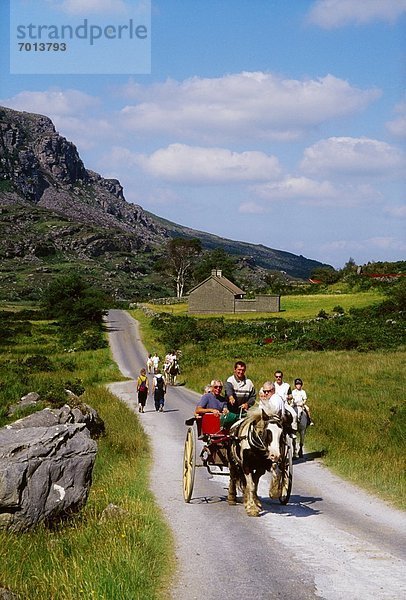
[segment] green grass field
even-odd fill
[[[234,320],[238,319],[242,320],[261,319],[272,317],[279,317],[292,320],[314,318],[319,312],[322,309],[331,314],[335,306],[341,306],[347,313],[350,308],[361,308],[379,303],[383,298],[382,294],[376,291],[369,291],[350,294],[339,293],[331,294],[307,295],[290,295],[281,297],[281,313],[275,313],[228,314],[221,315],[226,319]],[[168,305],[149,304],[145,304],[145,306],[156,312],[167,312],[176,316],[187,315],[187,302],[184,303]],[[214,318],[219,315],[199,315],[207,318],[211,316]]]

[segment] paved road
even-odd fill
[[[191,504],[184,504],[182,493],[182,457],[186,428],[183,421],[191,415],[199,396],[183,387],[173,387],[168,390],[164,414],[155,412],[152,399],[148,399],[146,412],[139,416],[153,444],[154,464],[151,476],[151,487],[171,526],[175,537],[178,568],[172,593],[172,599],[199,600],[217,600],[227,597],[261,600],[308,600],[318,598],[329,600],[400,600],[406,598],[406,516],[331,474],[318,460],[310,456],[295,464],[292,496],[288,505],[283,506],[268,497],[266,477],[262,478],[259,490],[264,510],[259,518],[248,518],[241,504],[230,508],[226,502],[227,477],[210,477],[204,468],[198,469]],[[108,318],[112,353],[123,374],[134,379],[145,362],[146,352],[140,341],[137,323],[124,311],[110,310]],[[111,384],[110,389],[133,409],[137,407],[134,381]]]

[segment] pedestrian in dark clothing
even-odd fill
[[[155,407],[156,411],[163,412],[165,400],[166,386],[164,379],[161,373],[157,372],[153,379],[153,383],[152,390],[154,395],[154,399]]]
[[[138,400],[139,412],[144,413],[148,392],[149,387],[148,386],[148,378],[146,374],[146,369],[142,368],[140,371],[140,375],[137,379],[137,386]]]

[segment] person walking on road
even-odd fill
[[[140,370],[140,374],[137,379],[137,384],[138,402],[139,412],[144,413],[148,392],[149,387],[148,384],[148,378],[146,374],[146,370],[147,369],[143,368]]]
[[[155,352],[152,358],[154,372],[156,375],[159,371],[159,365],[160,359],[157,353]]]
[[[158,371],[153,378],[153,382],[152,391],[154,396],[155,410],[161,412],[163,412],[165,402],[166,386],[164,378],[158,369]]]
[[[149,352],[148,357],[146,362],[147,372],[150,374],[152,374],[154,370],[154,365],[152,356]]]

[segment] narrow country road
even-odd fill
[[[173,600],[219,600],[226,597],[248,600],[304,600],[320,598],[327,600],[400,600],[406,598],[406,519],[405,514],[370,496],[332,474],[317,460],[309,456],[294,464],[293,489],[289,504],[285,507],[267,496],[268,483],[266,477],[262,478],[259,490],[264,510],[259,518],[247,517],[241,503],[231,508],[226,503],[227,478],[223,476],[210,477],[204,468],[197,469],[192,501],[186,505],[182,493],[182,459],[186,428],[183,421],[193,414],[199,395],[183,387],[172,387],[168,390],[164,414],[155,412],[152,399],[148,398],[146,412],[139,417],[152,442],[154,459],[151,481],[152,489],[174,533],[178,566],[172,593]],[[125,376],[134,379],[145,362],[147,354],[140,340],[137,323],[125,311],[111,310],[108,316],[109,337],[113,356]],[[135,411],[137,405],[134,380],[110,384],[110,390]]]

